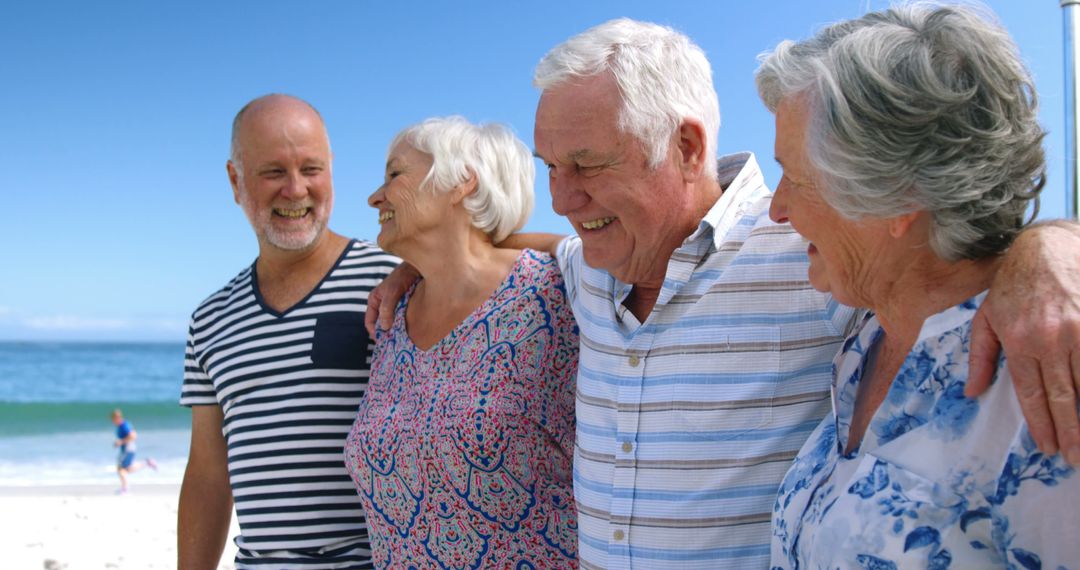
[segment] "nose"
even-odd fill
[[[786,178],[782,178],[774,192],[770,206],[769,213],[770,219],[777,223],[785,223],[789,221],[788,215],[787,202],[788,191]]]
[[[308,193],[307,180],[299,170],[294,172],[289,173],[284,187],[282,190],[282,195],[287,198],[293,200],[299,200],[304,198]]]
[[[552,169],[549,175],[549,185],[552,201],[552,208],[559,215],[566,216],[587,203],[589,198],[579,187],[570,174],[561,173],[556,169]]]
[[[370,207],[378,209],[383,201],[385,200],[384,185],[380,185],[368,198],[367,202]]]

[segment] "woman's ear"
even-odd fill
[[[890,218],[888,224],[889,235],[894,238],[900,238],[907,234],[915,224],[926,213],[922,211],[916,211],[909,213],[900,215]]]
[[[478,184],[478,180],[474,171],[470,168],[468,169],[469,177],[464,181],[456,186],[452,190],[452,203],[456,205],[461,202],[467,197],[476,191]]]

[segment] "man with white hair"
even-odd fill
[[[764,567],[768,560],[770,515],[778,481],[813,426],[828,412],[829,363],[854,313],[813,290],[805,280],[805,246],[789,227],[772,224],[767,218],[769,190],[753,156],[748,153],[714,159],[720,111],[706,55],[685,36],[663,26],[618,19],[592,29],[552,49],[538,65],[534,80],[542,92],[536,115],[535,152],[548,167],[553,209],[570,220],[580,237],[566,239],[556,248],[581,332],[574,490],[579,511],[579,554],[582,568],[655,567],[714,568]]]
[[[686,36],[664,26],[622,19],[599,25],[555,47],[539,63],[533,81],[542,91],[534,131],[535,153],[548,167],[553,209],[570,221],[579,235],[557,242],[534,236],[512,236],[506,244],[555,250],[581,331],[574,482],[579,521],[579,559],[582,568],[765,568],[769,562],[770,518],[778,484],[805,439],[829,409],[830,362],[853,321],[854,311],[813,290],[807,279],[808,247],[791,228],[768,220],[769,192],[753,155],[745,153],[715,158],[719,108],[707,58]],[[1045,278],[1075,288],[1066,277],[1078,270],[1076,260],[1004,272],[994,288],[1011,291]],[[1042,249],[1038,232],[1026,232],[1005,264],[1024,264]],[[378,312],[388,315],[396,285],[387,287]],[[1006,320],[1023,321],[1024,308],[1005,305]],[[1054,291],[1066,301],[1051,303],[1069,317],[1070,292]],[[1033,350],[1007,341],[1007,351]],[[1063,425],[1076,426],[1074,409]],[[995,364],[996,353],[982,358]]]
[[[751,154],[713,158],[720,114],[707,58],[687,37],[666,27],[623,19],[602,24],[553,48],[539,63],[533,81],[543,91],[536,114],[535,149],[548,168],[554,210],[569,219],[580,237],[565,239],[557,249],[582,338],[578,386],[575,490],[579,511],[580,554],[582,568],[634,567],[729,568],[766,567],[769,554],[769,520],[777,484],[809,432],[829,408],[830,362],[853,319],[853,311],[814,291],[806,279],[807,245],[790,227],[768,221],[769,191]]]
[[[368,380],[370,343],[362,325],[369,291],[398,261],[369,242],[345,238],[327,227],[333,204],[332,163],[329,141],[322,118],[309,103],[283,94],[256,98],[240,110],[233,123],[232,152],[226,167],[234,198],[249,219],[259,245],[258,258],[193,312],[187,345],[181,404],[192,408],[192,443],[180,496],[177,532],[180,569],[216,568],[225,543],[234,501],[240,525],[236,568],[372,568],[365,517],[344,464],[343,446]]]

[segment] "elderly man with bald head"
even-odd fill
[[[289,95],[268,95],[249,102],[234,119],[231,156],[226,166],[235,202],[242,208],[255,233],[259,248],[257,260],[196,308],[190,321],[181,404],[193,408],[191,449],[181,491],[178,521],[179,568],[213,568],[221,557],[234,503],[240,523],[236,568],[371,568],[365,518],[343,463],[343,445],[368,379],[370,343],[363,326],[368,293],[398,262],[369,242],[345,238],[327,228],[333,204],[332,155],[322,116],[309,104]]]

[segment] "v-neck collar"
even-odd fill
[[[495,289],[492,295],[486,299],[478,306],[460,323],[444,336],[427,349],[421,349],[413,340],[408,331],[405,317],[409,300],[422,279],[417,280],[408,290],[401,300],[401,311],[396,311],[394,327],[400,326],[396,321],[400,319],[400,325],[403,336],[415,350],[417,354],[424,355],[435,354],[448,340],[459,336],[460,331],[468,330],[480,316],[490,311],[500,293],[506,289],[516,278],[523,269],[530,251],[529,249],[523,249],[519,255],[510,271]]]
[[[252,262],[251,267],[251,284],[255,298],[263,311],[277,318],[283,318],[296,309],[306,304],[311,297],[319,290],[330,276],[339,266],[344,259],[353,248],[356,242],[356,239],[350,239],[341,253],[317,284],[300,300],[284,310],[279,311],[274,309],[266,302],[261,293],[258,283],[257,263],[258,259]]]

